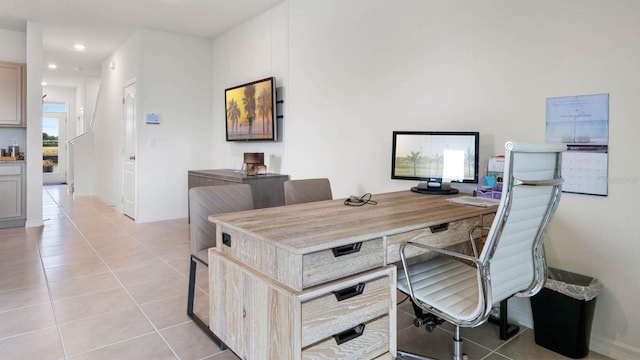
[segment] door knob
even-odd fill
[[[129,160],[135,160],[136,159],[135,155],[133,156],[129,156]]]

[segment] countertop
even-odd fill
[[[9,164],[22,164],[26,163],[26,160],[0,160],[0,165]]]

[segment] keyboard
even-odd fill
[[[448,201],[459,204],[469,205],[482,207],[486,207],[497,206],[501,200],[496,199],[468,196],[459,197],[448,199]]]

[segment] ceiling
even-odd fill
[[[0,0],[0,29],[26,31],[27,20],[37,21],[42,25],[44,58],[44,64],[55,63],[59,67],[54,70],[44,68],[42,77],[49,85],[72,86],[75,80],[90,76],[99,76],[101,62],[112,53],[140,28],[154,29],[209,38],[213,38],[239,24],[266,11],[284,0],[74,0]],[[83,51],[74,50],[75,43],[81,43],[87,48]]]

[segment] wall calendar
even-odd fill
[[[563,192],[607,196],[608,192],[608,138],[609,116],[609,94],[587,95],[546,98],[546,142],[559,142],[567,144],[568,150],[563,154],[562,175],[564,179]]]

